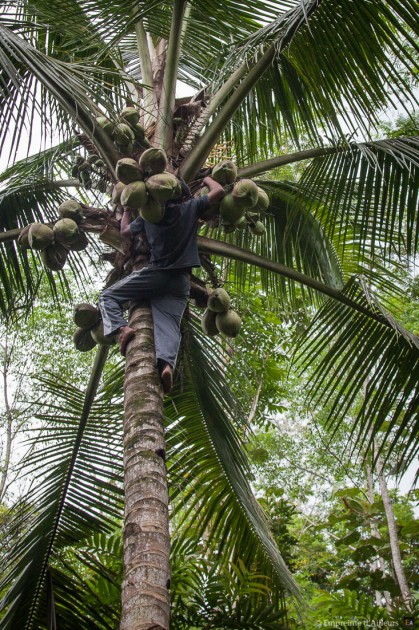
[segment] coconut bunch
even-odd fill
[[[39,252],[44,265],[49,269],[53,271],[58,271],[62,269],[66,262],[70,251],[80,251],[86,248],[88,244],[88,240],[86,234],[78,228],[83,216],[82,206],[75,199],[68,199],[59,206],[58,211],[60,219],[52,226],[41,223],[33,223],[23,228],[19,236],[18,243],[22,249],[31,249]]]
[[[125,107],[119,114],[116,124],[104,116],[97,117],[96,121],[101,128],[108,134],[120,152],[124,154],[131,154],[135,148],[140,148],[145,149],[151,146],[145,134],[145,130],[139,122],[140,114],[138,110],[134,107]]]
[[[269,206],[270,201],[266,192],[250,179],[243,179],[237,180],[237,166],[230,160],[225,160],[213,167],[211,177],[223,186],[226,192],[225,197],[211,209],[211,214],[219,214],[221,225],[225,233],[230,233],[236,230],[243,230],[247,228],[254,236],[262,236],[266,231],[263,221],[264,215]],[[204,186],[198,193],[202,196],[208,193],[208,188]]]
[[[103,328],[103,324],[100,312],[98,308],[88,303],[81,303],[74,306],[73,320],[77,327],[73,335],[73,341],[76,349],[82,352],[87,352],[94,348],[97,344],[102,345],[111,345],[116,342],[114,337],[111,338],[104,335]]]
[[[106,166],[102,159],[97,155],[90,155],[85,159],[81,156],[76,157],[71,171],[71,175],[77,178],[82,186],[89,190],[92,188],[93,183],[93,179],[97,178],[101,179],[106,173]]]
[[[181,187],[178,179],[166,170],[168,162],[166,154],[162,149],[149,148],[142,153],[138,161],[131,158],[123,158],[118,161],[116,167],[116,173],[118,180],[114,186],[112,194],[112,203],[115,205],[119,204],[139,211],[140,215],[147,221],[151,223],[158,223],[164,216],[166,202],[181,195]]]
[[[218,288],[211,292],[208,298],[207,307],[201,319],[201,325],[205,334],[212,336],[222,333],[230,337],[236,337],[240,330],[242,321],[238,313],[231,309],[231,302],[229,294],[223,288]]]

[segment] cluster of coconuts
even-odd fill
[[[181,195],[181,186],[179,180],[172,174],[166,171],[168,162],[166,154],[162,149],[149,148],[142,153],[138,161],[131,158],[121,158],[116,165],[116,173],[118,180],[113,188],[112,197],[112,203],[130,207],[139,211],[140,216],[145,220],[151,223],[158,223],[164,216],[166,202]]]
[[[88,303],[81,303],[74,306],[73,320],[77,327],[73,335],[73,341],[76,349],[81,352],[87,352],[94,348],[97,344],[104,345],[111,345],[116,342],[114,337],[111,338],[104,335],[103,328],[103,324],[100,312],[98,308]]]
[[[210,336],[214,336],[221,333],[231,337],[236,337],[240,330],[242,322],[239,314],[230,308],[231,302],[229,294],[223,288],[217,288],[210,293],[208,300],[207,307],[201,319],[201,325],[204,333]]]
[[[130,154],[136,145],[144,149],[149,148],[150,144],[145,135],[145,131],[143,127],[139,122],[140,115],[138,110],[134,107],[125,107],[119,114],[118,121],[115,123],[104,116],[97,117],[96,120],[99,126],[107,133],[114,143],[119,151],[124,154]]]
[[[86,248],[88,244],[88,240],[85,233],[79,229],[79,224],[83,217],[83,210],[81,205],[74,199],[68,199],[59,206],[58,211],[60,218],[53,226],[41,223],[33,223],[23,228],[20,233],[18,241],[21,248],[39,251],[43,264],[49,269],[53,271],[58,271],[62,269],[66,262],[70,251],[80,251]]]
[[[90,155],[85,159],[80,156],[76,156],[71,173],[73,177],[77,177],[80,183],[88,190],[92,188],[93,181],[92,180],[92,176],[102,177],[106,172],[106,166],[102,159],[95,155]]]
[[[223,186],[226,192],[225,196],[217,203],[213,213],[219,214],[224,232],[228,233],[248,228],[253,235],[261,236],[267,231],[262,221],[264,215],[270,204],[269,195],[251,179],[241,179],[237,181],[237,166],[230,160],[225,160],[215,165],[212,171],[211,177]],[[202,196],[208,193],[208,188],[204,186],[198,193]]]

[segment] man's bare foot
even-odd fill
[[[117,336],[117,340],[119,344],[121,354],[124,356],[126,355],[127,346],[130,340],[134,337],[135,333],[133,329],[128,326],[122,326],[119,330]]]
[[[160,376],[164,394],[168,394],[171,392],[173,384],[173,369],[170,364],[166,363],[163,368]]]

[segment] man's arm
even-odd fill
[[[205,177],[203,180],[203,184],[209,188],[208,198],[211,205],[212,204],[220,200],[225,194],[223,187],[217,182],[210,177]]]
[[[124,206],[123,210],[123,214],[120,225],[120,233],[122,238],[128,240],[126,239],[130,239],[132,235],[130,227],[131,219],[131,212],[129,208],[125,206]]]

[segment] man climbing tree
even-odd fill
[[[130,208],[124,207],[120,228],[122,238],[129,239],[143,233],[150,247],[150,264],[124,278],[102,293],[99,300],[103,321],[105,336],[117,335],[121,353],[125,356],[127,346],[136,333],[122,317],[123,304],[130,300],[143,300],[150,301],[154,326],[157,365],[165,394],[172,390],[173,374],[180,341],[180,324],[190,291],[189,275],[192,268],[200,266],[197,242],[197,220],[211,205],[221,199],[225,193],[223,187],[211,178],[206,176],[202,181],[209,189],[208,194],[193,200],[188,186],[184,182],[180,182],[182,191],[181,197],[166,202],[164,215],[162,219],[156,223],[144,220],[141,216],[130,222]]]

